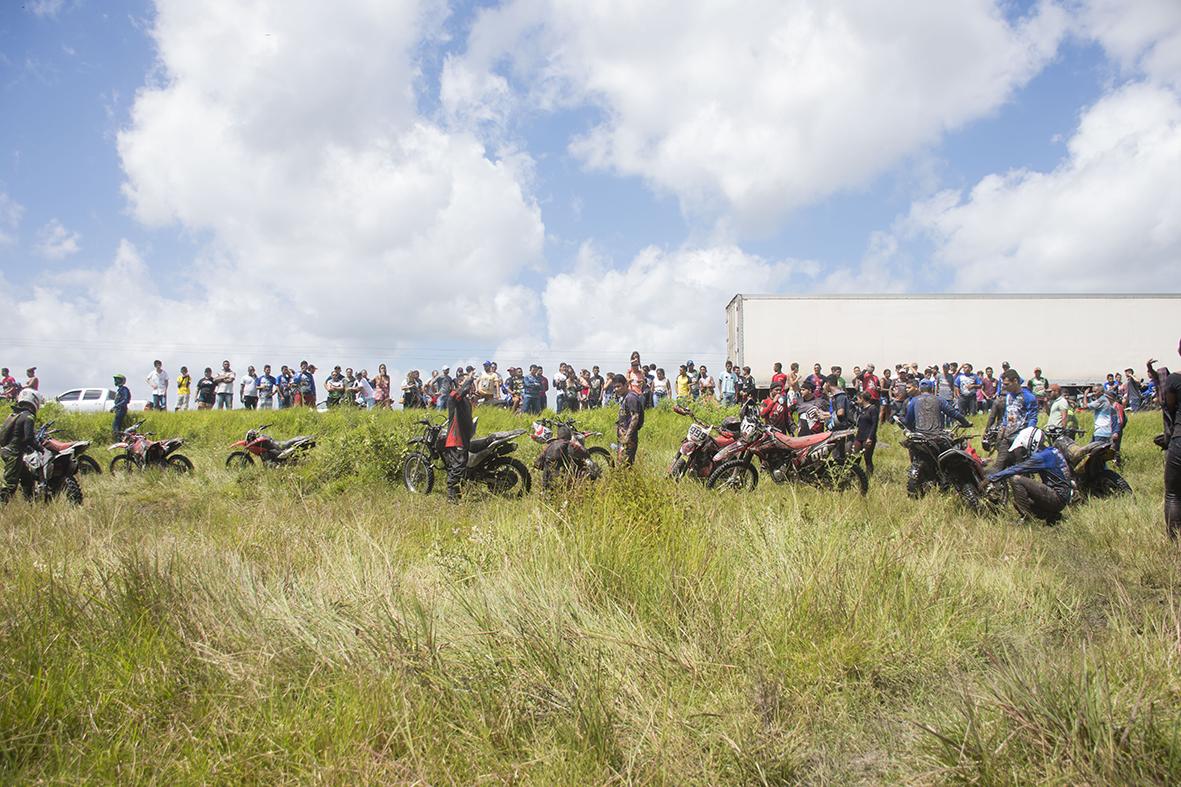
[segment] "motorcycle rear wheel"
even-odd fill
[[[1096,479],[1094,486],[1094,495],[1101,498],[1131,495],[1133,490],[1128,482],[1117,472],[1108,468],[1104,468]]]
[[[254,459],[248,452],[240,451],[235,451],[228,456],[225,465],[228,469],[235,470],[242,470],[254,465]]]
[[[845,467],[838,467],[833,470],[835,477],[835,486],[838,491],[846,491],[856,482],[859,493],[863,496],[868,493],[868,476],[860,465],[852,464]]]
[[[487,484],[490,492],[503,497],[520,498],[531,491],[531,476],[527,467],[517,459],[507,459],[502,463],[498,462],[494,467],[488,468]],[[509,477],[510,473],[514,477],[510,484]]]
[[[181,454],[175,454],[169,457],[166,464],[168,469],[179,474],[186,474],[192,472],[194,468],[193,463],[185,456]]]
[[[84,455],[78,458],[79,474],[84,475],[92,474],[97,475],[101,475],[101,468],[98,462],[92,457],[88,455]]]
[[[127,476],[139,468],[130,455],[122,454],[114,457],[111,461],[109,467],[109,472],[113,475],[121,474]]]
[[[750,463],[743,459],[736,459],[721,463],[710,475],[707,482],[707,489],[727,489],[733,491],[753,491],[758,485],[758,470]]]
[[[965,505],[971,511],[978,512],[983,509],[984,504],[977,486],[973,483],[966,481],[962,481],[956,485],[957,492]]]
[[[404,459],[402,471],[404,484],[409,492],[421,494],[428,494],[433,490],[435,472],[433,465],[429,458],[423,454],[415,452],[410,454]]]
[[[929,486],[934,483],[933,479],[927,477],[926,469],[922,463],[918,462],[914,462],[909,466],[907,476],[907,495],[913,499],[918,499],[924,496],[928,490]]]
[[[614,468],[614,458],[611,452],[607,449],[600,446],[587,447],[587,451],[591,458],[601,467]]]

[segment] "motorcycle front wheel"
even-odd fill
[[[101,468],[98,462],[92,457],[88,455],[84,455],[78,458],[79,472],[82,475],[88,475],[92,474],[97,475],[101,475]]]
[[[225,464],[228,469],[235,470],[241,470],[250,467],[254,465],[254,459],[248,452],[240,451],[235,451],[228,456]]]
[[[109,472],[113,475],[129,475],[138,468],[132,457],[126,454],[115,456],[111,461],[109,467]]]
[[[587,447],[587,451],[591,458],[601,467],[614,468],[614,458],[609,450],[600,446]]]
[[[674,480],[680,480],[685,474],[687,463],[683,455],[678,452],[678,454],[671,466],[669,472],[669,477]]]
[[[736,459],[721,463],[710,475],[707,482],[707,489],[726,489],[734,491],[753,491],[758,485],[758,472],[754,465],[743,459]]]
[[[420,494],[428,494],[432,491],[434,483],[434,466],[428,457],[420,453],[412,453],[404,459],[402,471],[404,483],[408,491]]]
[[[1102,498],[1132,494],[1132,489],[1129,483],[1117,472],[1108,468],[1104,468],[1099,475],[1094,484],[1094,495]]]
[[[868,493],[868,477],[861,465],[854,464],[836,468],[831,471],[834,477],[835,486],[838,491],[845,491],[849,489],[856,483],[859,493],[864,496]]]

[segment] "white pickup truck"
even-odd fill
[[[115,391],[107,388],[81,388],[68,390],[54,398],[67,411],[76,412],[107,412],[112,410],[115,397]],[[145,410],[148,403],[144,400],[132,400],[127,408],[131,411]]]

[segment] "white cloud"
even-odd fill
[[[0,192],[0,246],[12,245],[16,239],[16,234],[20,225],[24,210],[23,206],[17,202],[4,192]]]
[[[1019,291],[1119,291],[1176,289],[1181,253],[1181,156],[1181,100],[1174,91],[1139,82],[1119,89],[1087,109],[1067,146],[1068,156],[1051,172],[1019,170],[984,178],[966,195],[948,191],[915,206],[910,218],[915,227],[930,234],[936,244],[935,259],[952,271],[956,288]]]
[[[127,178],[124,190],[138,219],[153,225],[177,223],[190,230],[211,233],[226,266],[209,285],[211,299],[264,290],[279,299],[286,318],[328,337],[383,336],[404,340],[478,337],[489,341],[536,318],[519,288],[518,275],[540,264],[544,232],[539,209],[526,189],[529,160],[509,150],[492,157],[472,133],[445,129],[418,116],[413,85],[419,74],[415,54],[422,41],[437,35],[445,8],[433,0],[395,4],[370,0],[338,4],[274,1],[244,5],[233,0],[196,4],[183,0],[159,0],[154,35],[164,78],[136,95],[130,126],[119,134],[118,145]]]
[[[534,106],[591,105],[603,109],[603,120],[573,142],[572,150],[590,166],[641,177],[657,188],[675,194],[690,213],[735,218],[742,227],[762,227],[796,207],[860,185],[945,133],[996,109],[1053,56],[1067,23],[1065,12],[1048,1],[1016,24],[1006,20],[998,3],[987,0],[943,0],[921,3],[875,3],[808,0],[753,0],[746,2],[561,3],[544,0],[512,0],[503,7],[483,12],[472,30],[465,58],[449,63],[444,75],[444,105],[454,115],[482,118],[505,111],[506,78],[524,85]]]
[[[814,262],[793,260],[770,261],[732,246],[686,247],[670,250],[652,247],[644,249],[624,268],[612,268],[589,243],[583,246],[573,270],[550,277],[543,294],[550,345],[575,354],[622,361],[636,347],[663,363],[685,358],[685,354],[719,354],[724,350],[725,332],[722,308],[735,293],[777,292],[795,279],[810,280],[818,270]]]
[[[58,219],[54,218],[42,227],[38,234],[38,240],[36,248],[38,254],[47,259],[57,261],[64,259],[75,254],[80,251],[80,235],[76,232],[66,229]]]
[[[1079,10],[1079,19],[1083,34],[1097,39],[1112,58],[1126,69],[1141,71],[1151,80],[1181,88],[1181,3],[1176,0],[1082,0]]]
[[[40,17],[55,17],[62,9],[64,5],[64,0],[27,0],[26,4],[26,8],[34,14]]]

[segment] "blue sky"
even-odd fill
[[[621,15],[602,4],[405,2],[396,4],[319,3],[42,0],[4,5],[0,12],[0,260],[7,308],[26,316],[6,365],[21,369],[34,357],[50,381],[102,375],[114,365],[149,365],[152,344],[201,366],[219,356],[341,355],[341,362],[407,368],[500,353],[507,361],[605,358],[636,345],[671,362],[683,351],[720,359],[722,307],[736,291],[1134,290],[1172,286],[1166,270],[1181,250],[1177,188],[1151,177],[1177,164],[1180,10],[1172,0],[911,3],[878,21],[843,3],[773,3],[732,13],[711,4],[652,4]],[[45,309],[75,316],[87,335],[69,349]],[[247,309],[283,316],[234,329]]]

